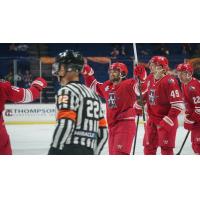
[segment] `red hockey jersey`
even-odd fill
[[[185,106],[186,110],[185,113],[188,119],[194,122],[199,123],[200,123],[200,81],[194,78],[192,78],[192,80],[187,84],[182,84],[183,95],[184,97]]]
[[[34,87],[28,88],[30,89],[19,88],[11,85],[10,82],[6,81],[1,79],[0,82],[0,114],[1,116],[3,109],[4,111],[4,106],[7,101],[10,101],[16,103],[26,103],[31,102],[36,99],[40,96],[40,94],[39,90]]]
[[[99,83],[94,77],[95,76],[87,76],[89,77],[84,77],[86,85],[91,88],[100,96],[106,100],[106,104],[107,118],[108,124],[111,125],[115,123],[116,121],[121,120],[134,120],[136,114],[134,109],[133,106],[136,100],[136,94],[139,95],[139,93],[137,89],[137,82],[133,79],[128,79],[124,80],[118,84],[116,85],[115,85],[110,81],[109,80],[103,83]]]
[[[153,75],[149,75],[148,79],[147,80],[147,84],[148,90],[145,96],[145,100],[147,101],[147,110],[149,117],[153,119],[156,123],[158,123],[166,116],[167,116],[171,119],[166,119],[168,120],[176,118],[183,108],[183,101],[181,92],[178,83],[176,79],[170,75],[167,75],[157,81],[154,79]]]

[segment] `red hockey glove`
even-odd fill
[[[147,76],[147,75],[144,65],[138,65],[134,67],[134,76],[138,78],[143,82],[146,80]]]
[[[36,88],[40,91],[47,87],[47,83],[45,79],[44,81],[44,79],[39,77],[40,78],[36,78],[32,83],[31,86]]]
[[[142,114],[143,114],[141,109],[137,109],[135,108],[136,115],[142,116]]]
[[[94,73],[93,69],[88,65],[86,65],[88,64],[84,65],[83,69],[81,73],[83,74],[81,75],[88,76],[92,76]]]
[[[193,128],[193,126],[195,122],[191,120],[188,119],[189,116],[187,114],[184,119],[184,128],[188,130],[192,130]]]
[[[194,122],[196,122],[200,123],[200,109],[195,109],[195,110],[192,114],[190,118],[191,119],[196,121]]]
[[[166,130],[166,131],[170,131],[171,129],[174,125],[174,123],[172,119],[167,116],[165,116],[160,122],[158,126],[158,128],[162,128]]]

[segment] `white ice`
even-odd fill
[[[10,136],[12,148],[13,148],[13,154],[18,155],[43,155],[47,154],[52,138],[53,133],[55,126],[56,125],[6,125],[7,129]],[[138,155],[142,155],[143,153],[143,149],[142,142],[144,131],[143,125],[139,125],[138,133],[137,138],[137,142],[135,154]],[[184,139],[187,132],[182,126],[178,128],[178,129],[176,141],[176,147],[174,153],[178,152]],[[194,154],[191,147],[190,136],[189,136],[186,142],[181,154],[184,155],[190,155]],[[104,155],[108,154],[108,145],[106,144],[102,152]],[[158,154],[160,154],[160,150],[158,148]]]

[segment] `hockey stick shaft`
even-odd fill
[[[136,65],[138,64],[138,60],[137,53],[136,43],[133,43],[134,56],[134,60]]]
[[[180,149],[176,155],[180,155],[184,146],[189,135],[190,131],[188,131],[186,135],[184,140]]]
[[[141,81],[138,76],[138,82],[139,96],[141,104],[142,110],[143,120],[145,124],[146,122],[144,108],[143,100],[142,93],[141,85]],[[133,43],[134,56],[135,60],[135,64],[137,65],[138,64],[138,60],[137,51],[136,43]]]
[[[140,99],[142,106],[143,120],[145,125],[145,119],[144,108],[142,95],[141,86],[141,82],[139,78],[138,79],[139,83],[138,84],[139,89]],[[139,122],[139,116],[138,114],[137,119],[136,130],[134,142],[133,151],[132,155],[133,154],[134,156],[135,152],[136,146],[137,137]],[[136,43],[133,43],[134,57],[135,58],[134,63],[135,64],[137,65],[138,63],[138,59],[137,52]]]
[[[134,143],[133,150],[132,154],[135,155],[135,151],[137,138],[138,129],[139,123],[139,116],[138,114],[137,119],[136,130]]]

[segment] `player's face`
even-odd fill
[[[183,71],[178,71],[178,77],[182,83],[185,83],[189,82],[192,76],[193,75],[189,72]]]
[[[150,63],[149,68],[152,74],[154,72],[156,65],[154,63]]]
[[[158,80],[162,78],[165,74],[165,71],[161,65],[158,65],[153,67],[153,72],[152,72],[154,76],[155,79]]]
[[[121,80],[120,75],[120,71],[117,69],[112,69],[108,71],[109,75],[109,80],[112,82],[119,82]]]

